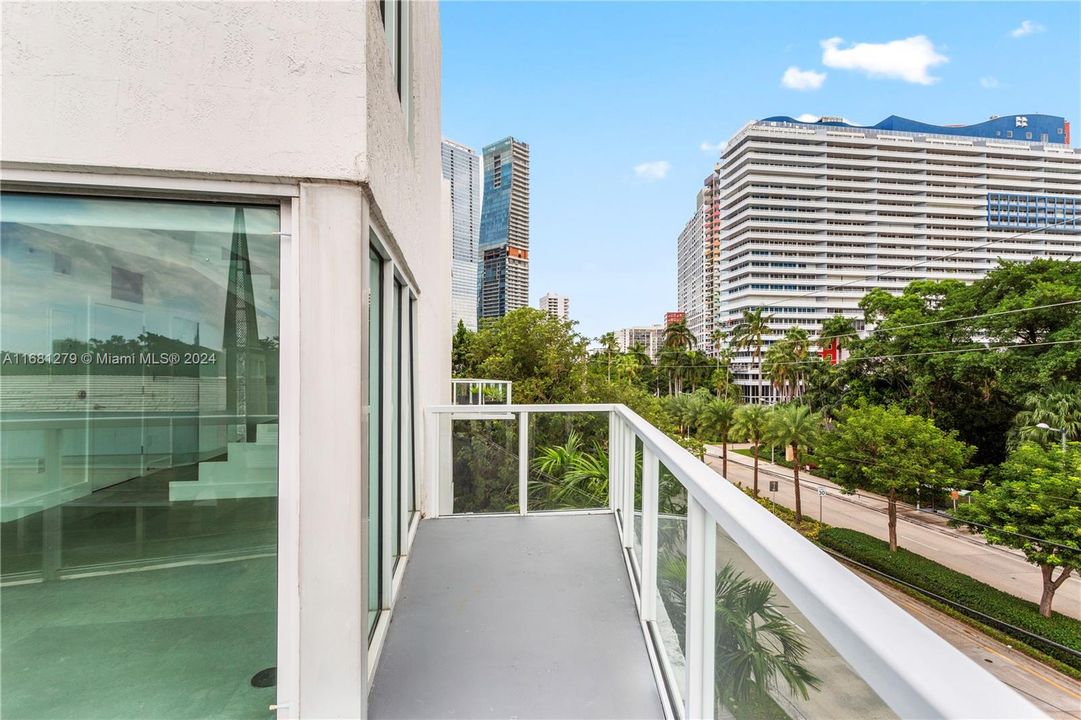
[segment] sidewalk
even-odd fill
[[[962,528],[950,527],[949,520],[941,508],[922,508],[918,510],[910,504],[898,500],[897,507],[898,519],[931,527],[965,540],[974,541],[985,546],[984,540]],[[884,514],[888,513],[888,500],[883,496],[861,490],[849,494],[841,487],[832,481],[801,469],[800,476],[801,483],[814,488],[823,487],[844,499]],[[759,472],[768,476],[779,475],[790,480],[792,476],[792,469],[770,462],[768,455],[759,458]],[[728,445],[728,461],[730,465],[734,462],[747,467],[753,467],[753,459],[733,451],[737,449],[750,449],[750,444],[741,443]],[[706,456],[719,459],[721,455],[721,445],[705,445]],[[1024,557],[1022,552],[1012,549],[999,547],[1000,550]]]

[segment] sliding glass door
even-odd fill
[[[280,208],[276,206],[7,193],[0,196],[0,557],[3,691],[0,712],[4,717],[260,717],[276,699],[269,670],[276,662],[276,584]]]

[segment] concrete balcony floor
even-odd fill
[[[421,521],[370,695],[370,717],[380,720],[394,718],[658,718],[664,715],[612,515],[548,515],[526,516],[464,516]]]

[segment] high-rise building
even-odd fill
[[[702,187],[696,197],[694,213],[677,239],[677,308],[685,314],[685,322],[696,338],[697,349],[710,355],[716,355],[717,349],[712,337],[716,326],[718,264],[719,248],[719,196],[717,192],[717,169],[705,179]]]
[[[637,344],[641,345],[652,361],[656,361],[659,352],[663,346],[666,326],[662,324],[658,325],[631,327],[615,331],[616,339],[621,352],[626,352],[632,347]]]
[[[460,320],[470,330],[477,329],[478,268],[478,248],[480,224],[481,192],[479,158],[475,150],[444,138],[441,145],[442,174],[450,182],[451,221],[452,225],[451,310],[451,325],[456,328]]]
[[[559,319],[566,320],[570,319],[569,312],[570,298],[566,296],[554,293],[548,293],[540,298],[538,307]]]
[[[1044,115],[1012,115],[969,126],[934,126],[893,116],[871,127],[854,126],[832,117],[810,123],[776,116],[745,125],[728,143],[718,171],[720,206],[717,325],[727,330],[739,322],[743,310],[762,308],[773,317],[772,343],[787,326],[799,325],[814,335],[826,318],[839,314],[862,320],[858,302],[874,287],[898,293],[911,281],[920,279],[976,281],[1000,260],[1065,259],[1081,254],[1081,150],[1068,147],[1069,125],[1063,118]],[[769,396],[769,386],[757,376],[748,349],[736,353],[737,380],[752,398]]]
[[[510,136],[483,148],[484,188],[479,244],[480,264],[478,299],[478,318],[498,318],[512,310],[527,306],[529,293],[529,146]]]

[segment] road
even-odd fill
[[[941,516],[929,516],[910,510],[898,513],[898,543],[902,547],[1013,595],[1037,603],[1040,599],[1042,580],[1038,567],[1027,562],[1019,552],[988,545],[978,538],[945,526]],[[801,472],[802,509],[805,515],[819,520],[821,503],[821,520],[829,525],[857,530],[883,540],[887,540],[886,500],[880,497],[861,493],[856,496],[844,496],[834,483]],[[759,483],[761,494],[786,507],[793,508],[795,500],[791,469],[761,461]],[[1076,573],[1057,590],[1053,610],[1081,620],[1081,580]],[[748,486],[752,483],[752,459],[732,452],[730,447],[728,463],[728,480]],[[721,473],[720,446],[707,446],[706,464]],[[770,479],[779,481],[778,492],[767,492]],[[818,488],[825,487],[828,494],[820,498]]]
[[[955,619],[913,598],[890,585],[868,574],[857,572],[863,579],[922,623],[1000,680],[1025,696],[1052,719],[1081,720],[1081,683],[1068,677]]]

